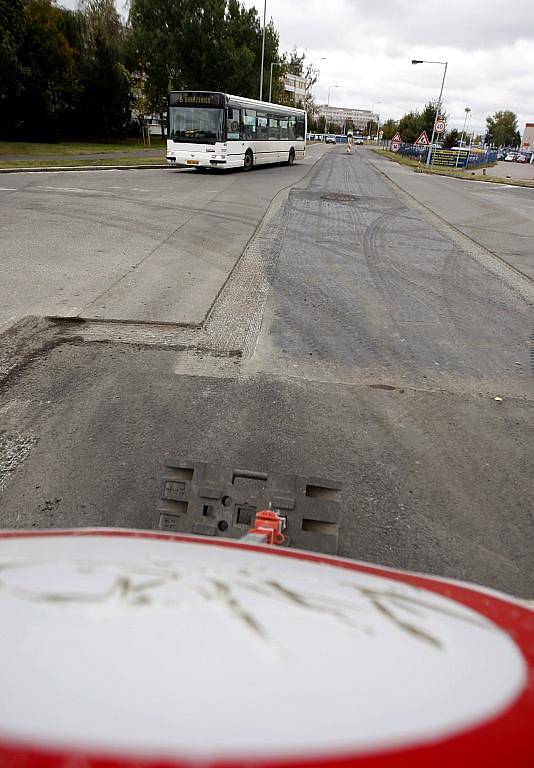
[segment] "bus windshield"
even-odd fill
[[[177,106],[170,106],[169,111],[169,138],[176,142],[199,143],[213,143],[224,140],[224,110],[220,108],[212,108]]]

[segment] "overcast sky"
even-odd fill
[[[320,68],[320,78],[314,90],[318,102],[326,102],[329,86],[338,85],[331,92],[331,103],[340,106],[370,108],[374,105],[382,121],[390,117],[398,118],[411,109],[421,109],[428,100],[437,98],[443,70],[439,65],[411,65],[412,58],[449,61],[444,95],[450,127],[462,127],[465,107],[471,107],[471,129],[483,131],[487,115],[501,109],[510,109],[517,114],[521,134],[526,121],[534,121],[534,26],[531,1],[519,0],[509,5],[497,0],[443,0],[439,2],[423,0],[267,0],[267,18],[272,18],[279,32],[281,49],[289,51],[295,46]],[[263,16],[263,0],[244,0],[247,6],[255,5]],[[127,0],[117,0],[117,7],[124,13]],[[77,0],[62,0],[65,6],[74,7]]]
[[[445,0],[440,3],[427,0],[314,0],[267,0],[267,16],[272,17],[279,32],[281,49],[290,49],[295,45],[320,67],[320,76],[314,92],[318,100],[326,102],[329,85],[339,85],[331,93],[331,103],[342,106],[375,108],[383,120],[389,117],[398,118],[411,109],[423,107],[428,100],[438,98],[443,66],[426,64],[412,66],[412,58],[449,61],[444,93],[450,127],[462,127],[466,105],[472,108],[471,127],[483,130],[487,115],[501,109],[510,109],[517,113],[521,134],[526,120],[534,122],[534,24],[531,1],[519,0],[510,5],[494,0]],[[263,13],[263,0],[246,0],[248,5],[254,5]]]

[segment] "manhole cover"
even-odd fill
[[[321,199],[326,200],[337,202],[353,202],[359,199],[357,196],[345,193],[328,193],[321,196]]]

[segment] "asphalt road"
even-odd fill
[[[203,306],[199,313],[178,279],[191,263],[175,238],[174,289],[166,294],[158,257],[139,283],[113,282],[131,251],[150,250],[154,210],[136,203],[117,240],[106,245],[117,272],[98,279],[112,287],[105,301],[88,277],[84,300],[75,305],[87,317],[115,317],[162,320],[184,311],[189,326],[172,332],[163,327],[142,338],[143,324],[90,323],[17,325],[3,335],[5,379],[0,391],[0,501],[3,527],[93,525],[152,526],[165,457],[228,463],[264,471],[292,472],[343,481],[340,553],[347,556],[469,580],[525,596],[533,596],[534,506],[534,398],[532,282],[500,260],[515,249],[513,232],[502,238],[503,251],[495,256],[434,216],[384,176],[365,151],[348,156],[338,147],[312,167],[300,168],[294,188],[278,195],[259,232],[228,278],[246,236],[234,237],[232,259],[223,242],[246,225],[252,229],[289,169],[275,168],[229,178],[182,174],[179,200],[164,194],[167,206],[179,209],[196,196],[195,214],[207,239],[206,220],[213,212],[212,185],[231,184],[240,204],[226,208],[221,243],[210,243],[202,273],[191,283]],[[33,256],[52,266],[61,236],[61,211],[54,211],[55,241],[41,240]],[[111,197],[95,192],[77,204],[87,218],[101,219]],[[473,220],[486,210],[487,200],[478,196],[478,184],[461,193]],[[119,175],[125,185],[167,185],[159,172]],[[95,233],[92,247],[78,240],[80,266],[90,272],[95,243],[106,242],[106,233]],[[214,286],[223,261],[227,279],[204,320],[211,293],[195,280]],[[21,303],[21,312],[43,312],[31,296]],[[58,298],[44,277],[50,307]],[[145,309],[139,298],[143,281],[149,295]],[[440,188],[440,195],[455,197],[458,187]],[[21,232],[28,209],[21,208],[18,219]],[[47,220],[52,206],[40,197]],[[501,205],[515,206],[511,195]],[[196,262],[203,260],[200,242]]]
[[[376,167],[386,171],[391,178],[420,202],[426,205],[465,234],[503,258],[534,280],[534,188],[454,179],[441,176],[436,177],[425,174],[416,174],[410,169],[380,158],[368,151],[369,156]],[[518,164],[517,169],[525,168]]]
[[[0,181],[0,228],[2,239],[2,279],[0,283],[0,326],[30,314],[68,316],[83,316],[134,321],[157,321],[193,325],[201,323],[241,252],[258,225],[273,197],[284,187],[301,179],[326,148],[316,145],[309,148],[307,162],[291,167],[258,168],[248,175],[238,172],[200,174],[193,170],[51,172],[10,174]]]

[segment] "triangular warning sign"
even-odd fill
[[[392,142],[398,143],[402,143],[402,140],[399,132],[397,132],[394,137],[393,136]]]
[[[427,134],[425,130],[423,130],[423,131],[417,140],[415,141],[415,145],[420,146],[429,146],[430,142]]]

